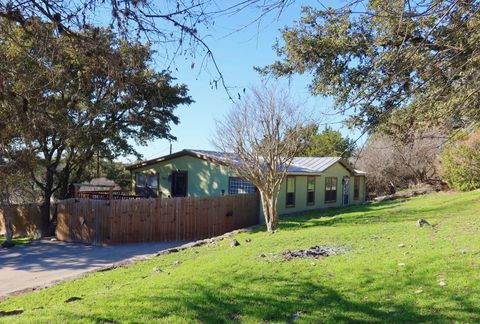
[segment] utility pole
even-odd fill
[[[97,154],[96,169],[96,178],[99,178],[100,176],[100,163],[99,150],[97,150]]]

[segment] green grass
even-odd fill
[[[310,213],[282,219],[280,232],[269,234],[261,230],[235,236],[242,246],[231,248],[229,240],[187,250],[179,253],[161,256],[126,268],[97,273],[76,281],[66,282],[49,289],[11,298],[0,303],[0,310],[24,309],[24,314],[0,318],[0,322],[197,322],[290,322],[294,313],[301,313],[295,322],[480,322],[480,191],[466,193],[444,193],[349,208]],[[347,253],[318,260],[304,258],[285,262],[269,255],[289,249],[307,248],[315,245],[340,246],[348,249]],[[426,218],[433,226],[419,229],[415,224],[418,218]],[[65,304],[67,297],[82,297],[77,301]],[[446,282],[446,286],[438,285],[441,278]],[[152,271],[158,267],[162,272]],[[259,257],[263,252],[267,257]]]
[[[15,246],[20,245],[22,245],[31,242],[32,239],[28,237],[14,237],[12,241]],[[5,241],[5,237],[4,235],[0,235],[0,244]]]

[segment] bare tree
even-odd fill
[[[223,121],[217,121],[216,133],[212,142],[225,156],[225,163],[241,177],[249,181],[257,187],[260,194],[263,212],[268,231],[273,232],[278,226],[277,200],[280,187],[285,178],[294,157],[303,150],[306,144],[313,134],[313,127],[304,127],[313,122],[307,120],[305,111],[299,104],[292,102],[287,90],[274,87],[263,85],[252,89],[241,101],[234,105],[233,109],[227,114]]]
[[[357,154],[357,158],[355,166],[367,172],[368,173],[367,184],[370,192],[377,194],[393,193],[398,190],[405,189],[410,186],[428,182],[438,178],[438,160],[442,145],[446,138],[445,133],[438,129],[434,129],[424,132],[416,132],[412,139],[407,142],[398,141],[387,135],[379,133],[372,135],[365,145]]]

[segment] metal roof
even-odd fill
[[[348,170],[353,174],[358,175],[364,175],[365,172],[354,170],[351,165],[340,157],[297,157],[293,159],[292,163],[288,169],[288,173],[293,174],[318,174],[322,173],[335,163],[339,162]],[[138,163],[127,167],[127,169],[133,169],[167,160],[184,155],[190,155],[199,158],[215,161],[221,163],[225,163],[230,159],[240,164],[240,160],[236,154],[232,153],[224,153],[215,151],[192,149],[184,149],[184,150],[155,159]]]
[[[291,166],[295,168],[299,168],[305,170],[304,172],[322,172],[324,171],[337,162],[342,159],[339,157],[297,157],[293,159]]]

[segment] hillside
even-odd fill
[[[23,315],[0,317],[0,322],[123,322],[212,322],[225,321],[254,322],[268,321],[273,322],[342,322],[346,321],[393,322],[480,322],[480,191],[466,193],[439,193],[402,200],[370,204],[363,206],[309,213],[282,219],[280,232],[269,234],[261,230],[237,235],[240,246],[230,247],[231,239],[162,256],[129,267],[94,274],[72,282],[66,282],[49,289],[16,297],[0,302],[0,310],[24,309]],[[287,261],[281,253],[287,250],[309,248],[315,246],[335,248],[339,254],[321,258],[294,258]],[[417,227],[416,221],[425,218],[433,226]],[[82,298],[65,304],[69,297]]]

